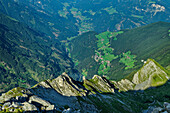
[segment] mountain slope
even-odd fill
[[[8,16],[1,14],[0,15],[0,39],[1,37],[0,44],[0,69],[1,67],[0,74],[0,87],[1,91],[0,92],[5,91],[12,87],[20,86],[29,87],[37,82],[38,82],[45,79],[57,77],[58,75],[67,70],[72,70],[72,66],[73,64],[71,60],[67,55],[64,48],[62,47],[60,42],[58,40],[50,38],[43,33],[37,32],[33,30],[27,26],[19,22]]]
[[[170,77],[170,73],[166,70],[160,65],[155,61],[152,59],[148,59],[144,64],[142,68],[135,73],[132,78],[133,78],[132,81],[126,80],[128,79],[124,79],[122,80],[117,82],[113,81],[114,85],[121,91],[136,90],[144,90],[150,87],[154,87],[159,86],[166,83],[169,79]]]
[[[44,7],[39,6],[39,4],[37,0],[38,6],[31,4],[34,1],[30,0],[21,1],[21,3],[17,0],[7,0],[3,1],[1,0],[0,3],[0,12],[9,16],[27,25],[33,29],[44,33],[49,36],[53,38],[60,39],[65,39],[68,37],[74,36],[78,34],[77,29],[73,22],[69,21],[64,18],[62,18],[58,15],[53,14],[51,11],[52,10],[46,11],[42,8]],[[63,5],[59,2],[55,0],[54,1],[56,5],[55,8],[57,7],[58,8],[62,6]],[[54,8],[53,3],[49,2],[47,3],[50,3],[46,5],[50,5],[49,6]],[[44,2],[46,2],[45,0]]]
[[[0,111],[27,111],[31,112],[35,111],[44,112],[62,112],[66,111],[73,112],[107,112],[109,113],[114,112],[121,113],[125,112],[130,113],[137,113],[145,111],[144,110],[148,111],[153,111],[155,107],[152,107],[152,110],[150,106],[154,106],[159,108],[164,101],[166,105],[170,103],[169,96],[170,96],[169,92],[170,90],[169,85],[170,85],[168,80],[166,84],[160,86],[153,89],[148,89],[141,91],[137,91],[117,92],[117,91],[112,83],[104,77],[101,77],[96,75],[90,80],[85,79],[81,82],[75,81],[65,73],[56,78],[51,80],[50,79],[45,81],[40,82],[30,89],[26,89],[18,87],[11,90],[6,93],[3,93],[0,97]],[[152,63],[153,61],[149,59],[148,61],[139,71],[143,70],[152,71],[151,68],[146,69],[146,67],[153,67]],[[162,69],[159,71],[165,71],[156,63],[156,70],[159,66]],[[166,108],[161,111],[169,111]],[[144,76],[146,74],[141,73],[141,76]],[[152,74],[148,73],[148,76],[152,76]],[[158,83],[160,81],[155,81]],[[159,76],[159,73],[156,75]],[[151,86],[147,87],[148,88]]]
[[[74,66],[81,72],[86,72],[88,76],[87,77],[91,78],[93,74],[99,73],[97,74],[101,75],[105,75],[111,79],[115,80],[119,80],[123,78],[128,75],[129,75],[128,79],[130,80],[132,79],[130,75],[132,75],[141,67],[143,63],[140,61],[143,61],[149,58],[155,59],[157,61],[164,67],[168,68],[169,64],[169,59],[170,55],[169,50],[170,49],[169,44],[170,40],[169,35],[170,23],[161,22],[157,22],[152,24],[137,28],[130,30],[125,30],[117,32],[112,32],[108,31],[98,34],[94,32],[89,32],[81,35],[76,38],[72,39],[69,43],[71,58],[73,58],[75,64],[77,63],[79,64]]]
[[[154,59],[164,67],[166,67],[168,66],[170,61],[169,59],[170,55],[169,51],[170,45],[169,47],[170,38],[169,34],[170,24],[168,23],[161,22],[157,22],[146,26],[141,27],[131,30],[128,31],[119,36],[117,41],[112,41],[111,43],[111,47],[115,48],[115,54],[119,54],[124,53],[128,51],[131,51],[131,54],[136,56],[136,61],[135,65],[132,69],[131,71],[134,70],[139,69],[139,66],[140,68],[142,64],[141,61],[150,58]],[[120,70],[122,64],[119,64],[116,69],[111,68],[114,70],[113,73],[119,70]],[[130,70],[126,70],[125,68],[124,74],[128,74]],[[113,65],[115,63],[119,63],[117,61],[113,61]],[[125,66],[127,67],[126,63]]]
[[[95,31],[100,33],[107,30],[114,31],[125,29],[129,29],[140,26],[149,24],[154,22],[161,21],[170,22],[169,19],[170,11],[169,6],[169,2],[164,0],[165,1],[156,0],[152,1],[144,0],[134,0],[136,1],[128,0],[124,1],[120,0],[109,0],[107,1],[103,0],[97,1],[99,0],[85,0],[87,1],[79,0],[72,0],[68,1],[58,0],[24,0],[26,1],[20,0],[6,0],[4,1],[0,0],[0,11],[28,25],[37,30],[42,31],[49,35],[54,37],[54,35],[61,40],[67,40],[67,36],[68,37],[76,36],[79,32],[79,35],[88,31]]]

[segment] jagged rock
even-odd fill
[[[21,103],[23,104],[22,109],[25,111],[37,111],[38,110],[36,106],[27,102],[23,102],[25,103]]]
[[[170,112],[170,103],[166,102],[164,102],[164,108],[168,111],[166,112]]]
[[[62,113],[80,113],[80,110],[77,111],[70,108],[63,110]]]
[[[152,59],[148,59],[146,63],[144,65],[134,76],[132,82],[137,85],[135,87],[134,89],[137,90],[142,90],[146,89],[150,87],[153,87],[161,85],[165,83],[166,83],[166,82],[169,78],[169,74],[167,73],[166,72],[164,68],[162,67],[157,63],[153,60]]]
[[[0,97],[0,103],[5,103],[3,102],[8,101],[13,97],[11,96],[6,96],[6,94],[4,92]]]
[[[36,102],[44,106],[51,106],[51,104],[47,101],[42,99],[42,98],[35,96],[31,96],[29,99],[29,103]]]
[[[79,87],[72,78],[71,78],[65,73],[64,73],[55,79],[51,80],[47,80],[48,82],[52,87],[53,88],[58,92],[63,95],[66,96],[86,96],[86,91]]]
[[[106,78],[98,76],[99,75],[94,75],[92,79],[90,80],[84,80],[84,84],[88,90],[90,90],[94,89],[100,92],[113,92],[114,94],[114,89],[110,84],[112,83],[109,83],[109,82]]]
[[[44,88],[52,88],[48,82],[47,81],[43,81],[34,86],[35,88],[38,84],[38,86],[42,86]]]
[[[12,102],[12,107],[15,107],[16,108],[20,106],[20,103],[16,102]]]
[[[10,105],[11,107],[11,102],[7,102],[3,104],[2,109],[3,110],[9,107]]]
[[[145,113],[146,110],[146,113],[169,113],[170,111],[170,103],[166,102],[164,102],[163,107],[164,108],[158,107],[154,107],[150,106],[147,111],[146,109],[143,113]]]
[[[22,94],[22,96],[17,96],[14,98],[18,101],[23,102],[27,100],[28,99],[28,95],[26,94]]]
[[[9,109],[9,112],[14,112],[14,109]]]
[[[45,106],[41,106],[41,111],[45,111],[46,109],[46,107]]]
[[[48,111],[54,110],[55,108],[55,106],[54,105],[50,105],[45,109]]]
[[[47,101],[54,104],[58,107],[61,107],[65,105],[69,105],[71,107],[79,108],[80,106],[80,105],[76,103],[78,101],[76,97],[74,96],[64,96],[55,90],[56,89],[51,88],[47,88],[47,89],[40,86],[41,87],[37,86],[31,89],[31,91],[36,95],[42,97],[40,98],[45,98],[46,100]]]
[[[3,93],[0,97],[0,103],[4,103],[5,101],[9,101],[13,98],[17,96],[21,96],[24,94],[21,92],[24,92],[22,91],[26,89],[18,87],[17,88],[13,88],[13,89],[8,91],[7,93]]]
[[[116,88],[117,88],[121,91],[124,91],[133,90],[133,89],[135,85],[135,84],[130,81],[131,80],[125,79],[120,80],[122,81],[115,82],[117,81],[112,81]]]
[[[163,108],[159,107],[155,108],[154,108],[152,112],[153,113],[159,113],[163,111]]]
[[[62,113],[72,113],[73,112],[71,108],[70,108],[63,110]]]

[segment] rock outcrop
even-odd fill
[[[78,86],[79,83],[76,81],[75,81],[65,73],[64,73],[55,79],[51,80],[47,80],[48,82],[51,86],[53,88],[58,92],[63,95],[66,96],[86,96],[86,92],[83,88]]]
[[[33,88],[39,87],[40,86],[44,88],[48,88],[51,89],[51,88],[55,90],[62,95],[67,96],[86,96],[86,90],[83,89],[81,85],[80,83],[79,85],[80,82],[73,80],[68,74],[64,73],[55,79],[43,81],[34,86]]]
[[[27,102],[23,102],[25,103],[21,103],[23,104],[22,109],[24,111],[38,111],[37,107],[34,105]]]
[[[134,88],[134,90],[142,90],[146,89],[150,87],[154,87],[159,86],[166,83],[167,81],[170,77],[170,76],[166,70],[156,62],[152,59],[148,59],[147,61],[141,69],[136,73],[135,73],[132,81],[135,85],[136,84]]]
[[[130,81],[131,80],[125,79],[120,80],[122,81],[115,82],[117,81],[112,81],[112,82],[115,86],[117,88],[121,91],[126,91],[133,90],[135,85],[135,84]]]
[[[88,80],[84,79],[84,85],[88,90],[102,92],[110,92],[114,93],[114,88],[113,84],[110,83],[105,77],[101,77],[97,75],[94,75],[92,79]]]
[[[15,99],[19,101],[23,101],[27,100],[29,95],[32,95],[32,93],[27,89],[19,87],[15,88],[13,88],[13,89],[8,91],[7,93],[3,93],[0,97],[0,103],[3,103],[12,99]]]
[[[149,106],[147,110],[143,110],[145,111],[142,113],[170,113],[170,103],[166,102],[164,102],[163,107],[157,107]]]
[[[169,80],[170,76],[170,74],[160,65],[155,61],[152,59],[148,59],[140,70],[135,73],[133,77],[132,81],[131,81],[127,79],[122,79],[121,81],[115,82],[117,81],[112,81],[112,82],[120,91],[137,90],[144,90],[150,87],[154,87],[159,86],[164,84]]]

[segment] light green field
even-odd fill
[[[95,52],[96,55],[100,58],[98,62],[99,62],[100,65],[98,69],[98,74],[101,75],[106,75],[110,69],[111,65],[110,62],[113,60],[118,58],[118,56],[113,54],[114,49],[110,47],[110,39],[113,38],[117,40],[116,36],[119,34],[123,33],[123,31],[115,32],[106,31],[106,32],[101,33],[97,35],[96,36],[97,40],[98,38],[97,44],[97,48],[98,48]]]
[[[143,19],[143,16],[137,15],[132,14],[131,16],[138,18]]]
[[[125,69],[133,68],[135,65],[133,64],[137,61],[135,60],[136,56],[135,55],[131,55],[131,51],[127,51],[129,52],[124,53],[121,55],[122,57],[119,62],[122,63],[124,63],[126,65]]]
[[[110,15],[114,13],[118,13],[114,8],[113,9],[111,5],[110,7],[105,8],[104,10],[106,10]]]

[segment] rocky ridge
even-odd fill
[[[120,100],[120,98],[127,98],[117,92],[117,88],[120,91],[138,90],[142,90],[150,87],[157,86],[164,84],[169,78],[168,72],[162,67],[152,59],[148,59],[144,65],[134,76],[132,81],[126,79],[122,79],[121,81],[116,82],[107,80],[104,76],[102,77],[95,75],[92,79],[88,80],[84,77],[82,82],[76,81],[71,78],[68,74],[64,73],[55,79],[42,81],[34,86],[30,89],[27,89],[18,87],[11,90],[6,93],[3,93],[0,97],[0,111],[11,112],[34,111],[44,112],[44,111],[67,112],[96,112],[105,111],[105,110],[97,108],[98,104],[103,103],[117,103],[117,106],[123,106],[122,111],[132,112],[132,109],[138,109],[133,107],[130,103],[136,104],[134,100],[128,99],[128,101],[124,100]],[[156,81],[157,83],[156,85],[148,84],[154,82],[153,77],[159,77],[166,78],[165,80]],[[116,113],[117,109],[111,107],[115,111]],[[139,81],[140,78],[140,82],[134,82],[134,80]]]
[[[93,111],[97,112],[98,111],[93,104],[79,103],[77,97],[78,96],[82,97],[83,98],[88,95],[90,91],[83,86],[83,83],[76,81],[75,81],[65,73],[63,73],[63,74],[56,78],[57,79],[43,81],[37,84],[30,89],[27,89],[18,87],[11,90],[6,93],[2,94],[0,98],[0,103],[3,103],[1,110],[13,112],[22,111],[41,111],[39,112],[48,111],[60,111],[60,113],[63,109],[63,112],[68,110],[66,105],[75,109],[81,109],[80,104],[82,105],[89,106],[89,109],[85,110],[87,111]],[[100,77],[96,75],[95,75],[93,79],[99,86],[99,87],[95,86],[98,90],[100,86],[105,87],[110,87],[109,84],[101,83],[105,81]],[[110,89],[105,88],[105,92],[110,92]],[[95,90],[92,94],[95,92],[97,93],[97,90]],[[97,81],[96,80],[97,78],[101,78]],[[95,83],[91,82],[89,82],[93,84]],[[114,89],[111,90],[114,92]],[[101,89],[100,92],[102,91]]]

